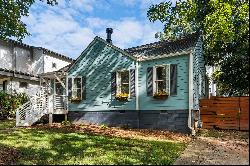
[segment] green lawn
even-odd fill
[[[186,145],[184,143],[163,141],[150,141],[133,139],[129,139],[87,134],[68,130],[55,128],[41,129],[36,129],[14,128],[15,123],[12,121],[0,121],[0,146],[9,147],[14,147],[22,153],[16,164],[124,164],[172,164],[184,149]]]

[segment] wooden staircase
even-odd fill
[[[49,113],[48,104],[48,97],[46,96],[45,89],[44,87],[40,87],[42,88],[38,91],[37,95],[31,97],[30,100],[21,106],[16,110],[16,126],[30,126],[36,122],[43,116]]]

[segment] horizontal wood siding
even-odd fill
[[[207,128],[208,129],[213,128],[226,129],[245,130],[249,130],[249,97],[213,97],[209,99],[204,99],[200,100],[201,121],[203,122],[203,128]]]
[[[85,76],[86,80],[86,99],[79,103],[69,103],[69,111],[97,111],[120,110],[135,110],[135,97],[131,97],[127,102],[120,102],[111,97],[111,73],[120,70],[125,69],[129,70],[131,69],[135,69],[135,62],[128,57],[123,55],[119,52],[111,47],[102,42],[97,40],[89,49],[82,54],[75,65],[71,68],[69,72],[69,76]]]
[[[199,108],[199,101],[200,99],[205,97],[205,89],[206,85],[205,80],[205,62],[203,52],[201,39],[199,39],[195,47],[193,54],[193,92],[193,109],[198,110]]]
[[[188,74],[189,60],[189,55],[180,55],[182,56],[178,56],[160,59],[153,60],[142,62],[139,63],[139,79],[138,77],[139,85],[139,91],[140,93],[139,98],[140,106],[140,110],[144,111],[145,110],[173,110],[184,109],[188,109],[188,78],[189,72]],[[147,78],[147,69],[148,67],[152,67],[156,65],[161,65],[164,64],[177,64],[177,95],[170,96],[165,100],[159,100],[155,99],[151,96],[147,96],[147,84],[146,86]]]

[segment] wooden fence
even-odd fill
[[[209,99],[201,99],[200,102],[200,110],[201,120],[203,123],[203,128],[212,129],[210,128],[221,129],[226,129],[245,130],[249,130],[249,97],[212,97]]]

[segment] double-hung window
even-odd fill
[[[85,99],[85,81],[84,77],[69,77],[68,80],[68,95],[70,100],[73,101],[79,101]]]
[[[130,86],[129,71],[127,70],[123,70],[125,71],[118,71],[117,74],[117,92],[115,93],[120,94],[125,94],[129,95],[130,93]]]
[[[135,69],[132,69],[128,70],[119,70],[111,73],[111,94],[112,98],[115,98],[119,100],[126,100],[131,97],[134,97],[135,95]]]
[[[165,64],[161,65],[157,65],[152,67],[148,67],[147,70],[147,95],[150,96],[167,95],[165,96],[176,95],[177,93],[177,64]]]
[[[167,69],[166,71],[167,66],[158,66],[154,67],[154,84],[155,82],[154,86],[153,91],[154,89],[154,94],[157,93],[168,93],[168,88],[169,90],[167,83]]]

